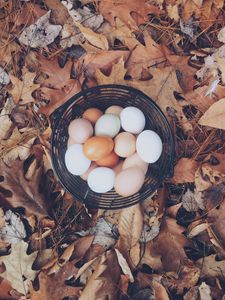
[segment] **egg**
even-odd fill
[[[88,120],[94,125],[99,118],[103,115],[103,112],[100,110],[96,108],[89,108],[86,110],[85,111],[82,116],[83,118]]]
[[[71,122],[68,127],[68,131],[69,135],[76,143],[80,144],[84,143],[87,139],[93,135],[93,128],[91,124],[88,120],[80,118],[81,119],[76,119]]]
[[[109,167],[112,168],[117,165],[117,164],[119,160],[119,158],[117,154],[116,154],[113,150],[110,154],[105,157],[104,157],[101,159],[96,161],[97,165],[105,167]]]
[[[148,163],[152,163],[156,162],[159,158],[162,152],[163,147],[162,145],[162,141],[158,134],[155,132],[151,130],[145,130],[139,134],[137,138],[136,144],[137,152],[141,159]]]
[[[109,137],[103,136],[94,136],[87,140],[84,145],[84,153],[87,158],[91,160],[96,161],[101,159],[105,157],[111,153],[113,149],[114,145],[114,144],[113,140]]]
[[[115,145],[114,150],[117,155],[121,157],[127,157],[131,155],[135,152],[136,148],[136,138],[133,134],[126,132],[120,132],[116,137],[114,141]]]
[[[123,107],[115,105],[109,107],[105,110],[105,114],[114,114],[119,116],[121,112],[123,109]]]
[[[74,139],[69,136],[67,143],[67,147],[70,147],[68,146],[72,145],[77,143],[73,140]]]
[[[98,165],[94,162],[92,162],[90,166],[86,172],[80,175],[80,176],[83,180],[87,181],[88,176],[90,172],[94,169],[98,167]]]
[[[74,175],[80,175],[86,172],[90,166],[91,162],[84,154],[83,151],[83,146],[80,144],[75,144],[70,146],[69,146],[65,154],[65,164],[69,172],[73,174]]]
[[[112,189],[114,185],[115,178],[115,174],[113,170],[109,168],[103,167],[100,167],[96,168],[89,173],[87,181],[88,183],[89,188],[93,191],[97,193],[105,193]]]
[[[143,171],[140,168],[136,167],[132,167],[121,171],[121,172],[117,174],[114,185],[115,191],[120,195],[124,197],[127,197],[137,193],[141,188],[143,185],[145,179],[145,175]]]
[[[130,106],[123,109],[120,114],[121,125],[124,130],[131,133],[136,134],[138,134],[144,129],[146,121],[143,112],[139,109],[135,107],[131,106]]]
[[[95,125],[95,135],[98,136],[108,136],[113,138],[113,137],[117,135],[120,130],[121,125],[120,124],[120,119],[117,115],[111,114],[105,114],[98,119]]]
[[[141,159],[139,155],[136,153],[134,153],[134,154],[126,158],[124,162],[123,161],[122,170],[124,170],[131,167],[139,167],[144,173],[145,174],[147,173],[148,167],[148,163],[147,163]]]
[[[120,160],[117,165],[113,168],[113,172],[114,171],[116,175],[120,172],[121,172],[124,161],[125,160]]]

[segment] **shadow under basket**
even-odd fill
[[[170,177],[173,173],[174,155],[174,142],[172,133],[168,121],[160,109],[148,96],[136,89],[120,85],[104,85],[88,89],[76,94],[54,112],[51,116],[52,125],[51,148],[51,158],[54,171],[64,188],[78,200],[85,204],[88,208],[118,209],[130,206],[142,201],[153,194],[166,178]],[[127,197],[123,197],[117,194],[114,189],[106,193],[95,193],[88,187],[87,182],[82,179],[78,176],[73,175],[67,170],[64,159],[67,148],[68,132],[68,126],[73,119],[80,118],[85,110],[91,107],[96,107],[103,111],[111,105],[118,105],[123,107],[134,106],[138,108],[144,113],[146,120],[146,124],[145,129],[149,129],[154,131],[161,137],[163,144],[163,151],[158,161],[149,165],[144,184],[137,194]]]

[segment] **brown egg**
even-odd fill
[[[121,112],[123,109],[123,107],[115,105],[108,107],[105,112],[105,114],[115,114],[119,116]]]
[[[103,112],[100,110],[96,108],[90,108],[88,109],[84,112],[82,116],[83,118],[88,120],[93,124],[95,124],[98,119],[103,115]]]
[[[96,161],[96,163],[100,166],[112,168],[116,166],[119,160],[119,158],[117,154],[116,154],[113,150],[110,154],[105,157],[104,157],[101,159]]]
[[[94,162],[92,162],[90,166],[86,172],[83,174],[79,176],[84,180],[87,181],[88,176],[91,171],[97,167],[99,166]]]
[[[132,167],[139,167],[144,173],[145,174],[147,173],[148,167],[148,163],[147,163],[141,159],[139,155],[136,153],[134,153],[134,154],[126,158],[123,164],[122,169],[122,170]]]
[[[135,152],[136,148],[136,138],[133,134],[126,132],[122,132],[118,134],[114,140],[115,144],[115,146],[114,150],[117,155],[121,157],[127,157],[131,155]]]
[[[121,172],[117,174],[114,185],[115,191],[120,195],[124,197],[130,196],[138,192],[141,188],[144,182],[145,178],[144,172],[141,169],[137,167],[132,167],[121,171]]]
[[[96,136],[92,137],[85,142],[83,150],[86,157],[91,160],[96,161],[101,159],[105,157],[111,153],[113,149],[114,145],[114,144],[113,140],[109,137],[103,136]]]
[[[93,128],[91,124],[88,120],[81,118],[79,118],[72,121],[71,122],[68,127],[68,132],[70,137],[77,143],[84,143],[87,139],[93,135]]]

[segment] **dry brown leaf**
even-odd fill
[[[166,60],[166,58],[164,52],[164,48],[160,45],[158,44],[152,39],[147,31],[146,32],[145,30],[144,35],[145,46],[140,43],[135,43],[134,49],[131,49],[131,53],[126,63],[127,68],[128,70],[128,74],[134,79],[139,79],[142,77],[142,73],[144,70],[148,70],[148,68],[155,66],[162,66],[162,65]]]
[[[84,27],[84,26],[77,22],[75,22],[75,26],[76,25],[87,40],[88,42],[94,46],[103,50],[108,50],[109,46],[108,47],[108,42],[106,38],[103,34],[95,33],[92,29]]]
[[[38,290],[35,290],[31,285],[30,292],[31,296],[31,300],[47,300],[51,299],[58,300],[62,300],[64,297],[75,296],[79,297],[80,292],[81,288],[79,287],[73,287],[65,284],[65,281],[72,277],[72,276],[76,275],[77,271],[77,270],[74,266],[74,262],[68,262],[57,272],[49,276],[45,274],[42,270],[42,273],[41,271],[38,277],[39,281],[39,286],[40,286]]]
[[[40,87],[40,85],[33,82],[35,77],[36,77],[36,73],[32,73],[30,72],[24,67],[22,71],[23,71],[23,73],[22,80],[12,75],[10,75],[10,78],[13,84],[13,88],[10,92],[12,95],[15,102],[21,104],[21,105],[33,102],[36,100],[31,96],[33,92]]]
[[[47,210],[47,202],[44,195],[39,192],[39,186],[41,179],[43,175],[43,166],[41,165],[35,169],[31,180],[27,180],[24,173],[23,168],[23,162],[16,160],[10,168],[1,161],[0,166],[0,175],[3,176],[3,180],[1,183],[1,187],[3,187],[3,191],[8,191],[8,195],[6,195],[6,200],[10,206],[15,207],[24,207],[27,214],[34,214],[38,217],[42,217],[48,215]],[[4,194],[0,196],[5,197]]]
[[[17,10],[15,15],[9,16],[11,18],[12,16],[12,20],[15,24],[17,26],[23,25],[28,26],[34,23],[42,16],[46,13],[46,10],[43,10],[39,5],[31,3],[27,2],[29,3],[24,3],[24,5],[20,8],[22,9],[18,11]]]
[[[129,27],[134,30],[138,29],[138,25],[145,23],[148,19],[148,14],[156,14],[156,15],[160,14],[160,9],[156,6],[151,4],[144,0],[137,1],[135,0],[119,0],[121,1],[116,0],[112,1],[102,0],[99,5],[99,11],[107,21],[111,23],[111,25],[115,26],[115,19],[118,18]]]
[[[169,300],[169,297],[167,292],[164,286],[160,283],[155,280],[153,280],[152,283],[152,287],[155,299],[160,300]]]
[[[79,300],[94,299],[103,299],[108,297],[108,299],[118,299],[117,294],[118,296],[118,286],[120,278],[120,267],[118,263],[116,254],[114,250],[109,250],[102,255],[101,260],[98,265],[97,265],[88,282],[81,294]]]
[[[8,255],[0,257],[0,262],[5,264],[6,271],[3,273],[1,273],[1,277],[6,278],[12,285],[12,287],[22,294],[27,295],[30,282],[36,277],[37,271],[32,270],[32,266],[35,259],[37,255],[37,251],[29,255],[28,256],[26,252],[29,245],[23,241],[21,241],[15,244],[12,244],[11,249],[11,253]]]
[[[1,294],[0,299],[3,300],[18,300],[18,298],[13,296],[11,296],[10,292],[12,291],[12,287],[9,281],[5,279],[1,279],[0,277],[0,296]]]
[[[132,206],[121,211],[120,216],[120,218],[118,224],[118,228],[120,236],[119,243],[123,243],[128,251],[139,241],[143,227],[143,216],[140,205],[138,204]]]
[[[225,98],[223,98],[211,105],[210,107],[203,115],[200,119],[198,123],[201,125],[225,130]]]
[[[218,278],[222,278],[224,277],[225,267],[225,260],[216,260],[216,255],[213,254],[203,258],[199,259],[196,263],[196,264],[200,269],[201,267],[201,277],[209,277],[213,278],[217,277]]]
[[[209,107],[224,96],[225,92],[225,87],[220,85],[217,85],[215,90],[214,90],[212,94],[211,92],[208,96],[208,92],[209,88],[206,84],[205,86],[199,87],[194,90],[184,94],[185,100],[189,103],[196,107],[202,112],[204,113]]]
[[[129,278],[130,282],[134,282],[134,279],[128,264],[126,260],[123,256],[119,251],[120,250],[116,249],[115,250],[117,256],[118,262],[125,276],[126,274]]]
[[[60,0],[45,0],[45,3],[50,10],[51,8],[51,12],[52,10],[51,19],[55,22],[53,23],[64,25],[64,24],[70,17],[70,16],[67,9],[65,7],[61,2]]]
[[[176,165],[175,166],[174,170],[174,174],[171,180],[173,182],[177,184],[178,183],[194,182],[195,180],[195,173],[197,169],[199,164],[194,160],[190,158],[180,158]]]
[[[184,232],[184,228],[176,223],[175,219],[167,218],[162,223],[160,232],[158,236],[150,242],[146,243],[145,248],[145,252],[143,257],[140,263],[146,263],[151,267],[156,270],[173,271],[177,272],[183,262],[183,261],[187,259],[184,249],[189,243],[182,233]]]

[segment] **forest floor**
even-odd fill
[[[160,300],[200,300],[225,300],[225,86],[225,20],[224,1],[202,0],[95,0],[30,0],[1,0],[0,5],[0,238],[0,299],[63,300],[124,300],[128,299],[143,300],[151,299]],[[104,84],[121,84],[137,88],[154,100],[165,114],[171,126],[175,141],[175,165],[173,177],[166,180],[153,196],[140,203],[125,209],[117,210],[88,209],[64,190],[53,173],[50,156],[51,113],[75,94],[84,89]]]

